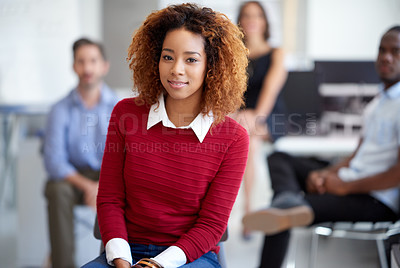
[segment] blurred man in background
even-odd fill
[[[102,80],[109,70],[109,64],[106,60],[103,48],[100,44],[87,39],[79,39],[73,45],[73,53],[74,59],[73,68],[79,80],[78,85],[65,97],[52,106],[47,122],[44,141],[44,162],[48,177],[45,193],[47,199],[49,228],[51,247],[51,260],[53,268],[75,267],[74,246],[74,218],[73,207],[78,204],[85,204],[95,209],[100,169],[109,120],[112,110],[117,101],[117,97]]]
[[[247,214],[243,220],[246,229],[262,231],[266,234],[260,267],[280,268],[286,253],[289,241],[289,230],[293,227],[329,221],[394,221],[398,219],[399,211],[400,159],[400,36],[400,26],[394,26],[383,35],[380,44],[376,64],[376,68],[382,83],[379,94],[368,104],[365,111],[362,135],[357,149],[350,157],[335,165],[329,166],[323,162],[292,156],[286,153],[276,152],[269,156],[268,163],[272,187],[274,195],[270,208]]]

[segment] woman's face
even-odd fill
[[[194,105],[199,105],[201,98],[203,85],[206,72],[207,60],[204,44],[204,40],[202,36],[181,28],[168,32],[163,43],[161,56],[159,63],[159,70],[161,82],[167,92],[169,97],[175,100],[183,100],[188,101]]]
[[[242,15],[240,20],[240,24],[246,36],[255,35],[264,35],[266,24],[262,11],[258,5],[253,3],[250,3],[245,6],[242,12]]]

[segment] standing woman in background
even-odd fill
[[[259,2],[255,1],[250,1],[242,4],[239,13],[238,20],[238,24],[242,29],[245,35],[245,43],[249,51],[249,63],[248,70],[249,76],[247,92],[245,94],[245,108],[232,116],[248,130],[250,137],[250,146],[248,160],[244,176],[244,192],[245,196],[244,205],[244,214],[250,213],[251,207],[250,200],[254,183],[255,171],[255,157],[261,144],[262,140],[266,140],[273,141],[285,134],[284,119],[284,115],[285,111],[283,101],[280,97],[279,94],[286,80],[287,72],[284,66],[284,54],[282,48],[273,48],[267,40],[270,36],[269,25],[265,10]],[[249,239],[249,233],[243,229],[243,238]]]

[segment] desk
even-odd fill
[[[275,142],[274,146],[274,150],[288,153],[292,155],[299,156],[313,156],[325,158],[342,157],[347,156],[354,152],[358,144],[359,140],[359,136],[350,136],[332,135],[327,136],[286,136],[279,139]]]
[[[1,148],[0,159],[0,205],[2,205],[5,194],[5,189],[8,182],[12,188],[11,204],[15,202],[15,190],[16,161],[18,154],[18,147],[20,135],[21,117],[28,117],[40,115],[44,115],[48,112],[50,105],[24,105],[2,104],[0,102],[0,115],[1,123],[0,127],[1,131],[0,148]]]

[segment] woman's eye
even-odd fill
[[[197,60],[193,58],[190,58],[186,60],[190,63],[194,63],[198,61]]]
[[[163,59],[168,61],[172,60],[172,57],[168,55],[164,55],[163,58]]]

